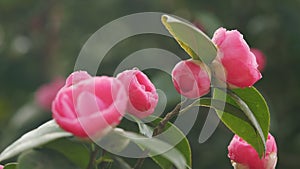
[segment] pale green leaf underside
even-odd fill
[[[36,129],[33,130],[25,134],[20,138],[5,149],[0,155],[0,161],[2,161],[8,159],[17,155],[24,151],[37,147],[54,140],[59,138],[72,136],[72,134],[64,131],[60,128],[54,120],[51,120],[42,125]]]
[[[165,158],[173,163],[177,168],[178,169],[183,169],[190,168],[187,164],[185,158],[176,148],[169,144],[160,140],[155,138],[151,138],[151,139],[141,135],[131,132],[123,132],[123,134],[122,135],[127,138],[134,143],[147,150],[148,150],[150,155],[153,154],[159,154]],[[170,150],[166,152],[165,151],[166,149]]]
[[[167,29],[180,45],[192,58],[197,60],[201,60],[207,64],[210,64],[214,59],[217,55],[217,49],[216,47],[209,37],[208,37],[200,30],[193,25],[189,23],[174,17],[167,15],[163,15],[162,18],[162,22]]]

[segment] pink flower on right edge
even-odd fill
[[[266,143],[266,152],[265,156],[260,159],[258,154],[255,149],[241,138],[236,135],[233,138],[228,147],[228,156],[231,160],[232,164],[234,167],[234,169],[275,169],[275,168],[277,161],[277,148],[275,140],[273,136],[269,133],[268,136]]]
[[[212,40],[218,48],[217,56],[213,64],[214,66],[218,66],[222,65],[224,69],[226,76],[221,75],[225,73],[216,71],[216,76],[220,79],[227,82],[231,87],[238,87],[242,88],[246,87],[250,87],[262,77],[262,76],[258,69],[258,65],[254,54],[250,50],[249,46],[243,38],[243,36],[239,31],[235,30],[228,31],[223,28],[219,28],[214,34]],[[219,68],[215,68],[216,70],[220,70]]]

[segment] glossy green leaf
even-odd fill
[[[38,150],[29,150],[29,151],[22,154],[20,156],[18,159],[18,163],[19,163],[18,169],[81,169],[73,163],[67,158],[62,154],[56,151],[48,149],[40,149]]]
[[[49,143],[44,146],[43,147],[57,151],[61,153],[71,161],[75,164],[81,168],[86,168],[87,164],[88,165],[90,158],[90,153],[87,147],[84,143],[75,140],[71,140],[67,138],[62,138],[64,139],[59,139],[55,141]]]
[[[231,114],[229,115],[234,116],[238,118],[239,118],[247,123],[251,124],[251,122],[248,118],[239,107],[234,105],[230,103],[215,99],[207,98],[201,98],[200,97],[198,106],[201,106],[215,109],[216,110],[221,111],[224,113]]]
[[[189,167],[190,166],[191,167],[192,160],[191,157],[191,152],[190,145],[187,139],[180,129],[179,129],[174,125],[172,123],[168,122],[166,126],[164,131],[169,130],[158,137],[167,143],[174,145],[174,141],[178,140],[179,139],[180,140],[178,144],[176,144],[175,148],[182,153]],[[153,127],[151,127],[143,122],[143,121],[139,119],[135,119],[139,126],[140,133],[150,138],[152,137],[153,131],[155,126],[157,126],[162,119],[162,118],[158,117],[150,116],[146,119],[150,120],[150,119],[154,120],[150,123]],[[164,169],[168,169],[172,168],[173,164],[168,160],[161,155],[156,155],[158,156],[153,156],[151,157],[160,167]],[[151,136],[148,135],[151,134]]]
[[[254,147],[260,156],[261,158],[265,151],[265,141],[267,137],[269,131],[270,119],[269,110],[267,105],[264,99],[260,93],[253,87],[249,88],[239,89],[233,89],[231,94],[228,94],[223,91],[219,89],[214,89],[213,98],[222,100],[226,96],[226,102],[231,104],[240,109],[249,120],[246,120],[238,116],[234,116],[232,113],[228,113],[221,110],[216,110],[218,115],[224,124],[236,134],[242,138]]]
[[[173,141],[181,138],[182,140],[174,147],[179,151],[180,151],[185,158],[186,162],[190,168],[192,165],[192,161],[191,150],[189,142],[184,134],[180,129],[176,127],[173,123],[169,122],[168,122],[162,135],[160,135],[159,139],[161,139],[166,142],[173,145],[174,143]],[[172,163],[169,162],[171,161],[166,161],[166,160],[163,156],[159,155],[160,156],[153,156],[152,159],[157,163],[164,169],[168,169],[172,167]],[[162,119],[163,118],[157,118],[151,123],[154,124],[156,127]]]
[[[2,161],[8,159],[17,155],[26,150],[40,146],[51,141],[55,140],[59,138],[68,137],[72,136],[72,134],[64,131],[58,126],[54,120],[51,120],[42,125],[36,129],[33,130],[25,134],[20,138],[5,149],[0,155],[0,161]]]
[[[151,138],[153,134],[153,128],[152,128],[146,124],[140,119],[138,119],[138,118],[134,116],[130,116],[130,118],[132,118],[137,124],[138,125],[140,134],[141,134],[149,138]]]
[[[192,58],[197,60],[201,60],[207,64],[210,64],[214,59],[217,55],[217,49],[214,44],[207,35],[206,35],[200,30],[192,24],[189,23],[180,19],[167,15],[163,15],[162,18],[162,22],[167,29],[180,45]]]
[[[113,157],[114,161],[115,162],[116,162],[118,166],[118,169],[132,169],[132,167],[124,160],[123,159],[116,156]]]
[[[9,163],[10,164],[6,164],[4,167],[4,169],[17,169],[17,167],[18,163]]]
[[[10,119],[5,128],[5,133],[4,131],[1,135],[0,144],[0,149],[6,148],[1,146],[7,145],[21,136],[25,133],[35,128],[44,122],[51,118],[51,113],[46,113],[38,107],[34,101],[30,101],[18,109],[13,115]]]
[[[144,136],[131,132],[123,132],[123,134],[122,135],[127,138],[134,143],[147,150],[148,150],[150,155],[157,154],[161,155],[162,156],[166,159],[170,161],[175,166],[179,169],[183,169],[190,168],[187,163],[184,156],[183,156],[181,152],[180,152],[173,146],[165,142],[155,138],[148,138]],[[164,151],[167,150],[169,151]]]

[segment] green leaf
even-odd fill
[[[159,136],[159,140],[160,139],[172,145],[174,145],[174,141],[180,141],[176,144],[175,148],[182,153],[189,167],[191,167],[192,163],[191,155],[191,151],[189,143],[187,139],[180,129],[179,129],[174,125],[170,122],[168,122],[165,127],[164,133]],[[148,118],[147,116],[147,121],[152,121],[151,123],[152,127],[151,127],[143,122],[143,121],[134,117],[131,117],[135,120],[139,127],[140,133],[146,136],[147,137],[151,138],[153,133],[153,128],[154,127],[155,127],[159,124],[162,119],[163,118],[153,116],[149,116]],[[168,160],[161,155],[156,155],[158,156],[153,156],[151,157],[160,167],[164,169],[168,169],[172,168],[173,164]]]
[[[99,140],[96,140],[96,143],[106,150],[110,152],[118,153],[123,151],[128,145],[130,142],[130,140],[122,136],[122,135],[124,132],[124,130],[120,128],[114,128],[114,130],[113,131],[108,133],[103,137]]]
[[[63,138],[64,139],[59,139],[55,141],[49,143],[44,146],[43,147],[57,151],[64,155],[66,157],[75,164],[81,168],[85,168],[88,165],[90,157],[90,153],[88,149],[84,143],[74,140]]]
[[[137,124],[138,125],[140,134],[141,134],[149,138],[151,138],[153,134],[153,129],[149,126],[145,124],[142,120],[134,116],[130,116],[130,118],[132,118]]]
[[[51,120],[42,125],[36,129],[33,130],[25,134],[20,138],[5,149],[0,155],[0,161],[2,161],[8,159],[17,155],[20,153],[29,149],[37,147],[54,140],[59,138],[68,137],[72,136],[72,134],[64,131],[58,126],[54,120]]]
[[[51,118],[51,113],[46,113],[38,107],[34,101],[30,101],[17,110],[10,119],[5,128],[5,133],[4,131],[1,135],[0,144],[0,149],[6,148],[1,146],[7,146],[7,145],[21,136],[25,133],[35,128],[40,125],[44,122]]]
[[[22,154],[20,156],[18,159],[18,163],[19,163],[18,169],[67,169],[78,169],[80,168],[73,163],[67,158],[65,156],[58,152],[53,150],[47,149],[40,149],[38,150],[29,150],[29,151]]]
[[[214,59],[217,55],[217,48],[207,35],[206,35],[200,30],[192,24],[186,22],[181,19],[175,18],[171,16],[167,15],[163,15],[162,18],[162,22],[167,29],[170,33],[180,45],[193,59],[197,60],[201,60],[207,64],[210,64]]]
[[[168,122],[164,130],[163,134],[159,135],[159,137],[158,138],[172,145],[174,145],[174,141],[178,140],[178,139],[182,140],[177,144],[176,143],[175,147],[184,157],[188,166],[191,167],[192,165],[192,161],[191,150],[189,142],[186,137],[179,128],[178,128],[173,124],[170,122]],[[172,163],[164,158],[162,155],[157,155],[159,156],[155,156],[151,157],[160,167],[164,169],[168,169],[172,168]],[[156,117],[156,120],[155,120],[150,123],[154,124],[154,126],[157,126],[162,119],[163,118]]]
[[[184,156],[173,146],[167,143],[156,138],[148,138],[144,136],[131,132],[123,132],[122,135],[123,136],[126,138],[127,138],[134,143],[142,147],[147,150],[148,150],[150,155],[156,155],[158,154],[162,156],[173,163],[178,169],[186,169],[186,167],[190,168],[187,163]]]
[[[201,106],[215,109],[216,110],[224,112],[222,113],[227,113],[238,118],[239,118],[247,123],[251,124],[251,122],[248,118],[239,107],[234,105],[220,100],[208,98],[200,98],[199,101],[199,105],[197,106]]]
[[[113,157],[114,161],[118,164],[118,169],[132,169],[132,167],[124,160],[123,159],[116,156]]]
[[[268,107],[264,99],[260,93],[253,87],[249,88],[245,88],[233,89],[232,92],[228,94],[223,91],[219,89],[214,88],[213,99],[224,99],[226,96],[226,102],[231,104],[240,109],[246,116],[249,119],[247,120],[238,116],[235,116],[231,113],[225,112],[221,110],[216,110],[218,115],[224,124],[236,134],[242,138],[256,149],[256,150],[261,158],[264,154],[265,150],[265,141],[267,137],[269,130],[270,120],[270,116]]]
[[[19,163],[9,163],[5,165],[4,168],[5,169],[17,169],[17,164]]]

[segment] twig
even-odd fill
[[[182,104],[185,102],[181,102],[177,104],[175,108],[164,117],[156,127],[154,130],[153,135],[154,136],[156,136],[162,133],[166,125],[171,119],[175,117],[180,113],[180,108],[181,110]]]
[[[96,146],[92,144],[92,151],[90,157],[89,163],[87,167],[87,169],[93,169],[96,162],[97,156],[99,152],[99,149],[94,147]]]

